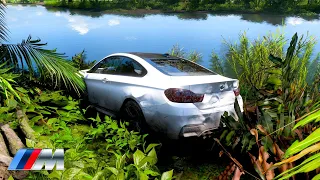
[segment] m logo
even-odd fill
[[[53,155],[52,153],[52,149],[20,149],[15,156],[10,164],[10,165],[7,170],[42,170],[43,166],[45,166],[44,170],[52,170],[56,164],[56,170],[64,170],[64,149],[56,149],[56,150]]]

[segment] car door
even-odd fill
[[[111,109],[107,106],[111,103],[109,103],[110,91],[110,80],[109,82],[110,75],[112,75],[116,73],[117,66],[119,66],[121,61],[119,57],[113,56],[102,60],[89,71],[87,73],[85,77],[85,82],[86,82],[89,101],[93,104],[107,109]]]
[[[112,111],[117,112],[119,112],[120,109],[124,100],[128,97],[132,97],[131,95],[135,92],[143,90],[143,78],[147,73],[146,69],[136,61],[135,60],[128,57],[123,56],[119,56],[119,57],[121,61],[119,66],[117,67],[115,75],[110,75],[108,79],[110,83],[109,90],[110,95],[108,105]]]

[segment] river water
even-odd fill
[[[108,13],[61,9],[38,6],[8,5],[6,11],[7,23],[10,30],[10,42],[17,43],[26,38],[31,34],[33,38],[40,38],[44,42],[48,42],[48,48],[58,48],[58,51],[66,54],[69,58],[79,52],[85,49],[87,53],[87,60],[98,60],[111,53],[120,52],[151,52],[164,53],[171,49],[173,45],[178,44],[187,51],[195,50],[201,53],[203,57],[202,65],[209,67],[209,56],[213,50],[221,55],[225,53],[226,48],[222,41],[238,42],[239,34],[246,31],[250,39],[265,35],[269,32],[275,32],[280,29],[285,32],[287,40],[297,31],[299,35],[308,33],[319,39],[320,35],[320,16],[306,18],[295,16],[274,15],[266,14],[221,14],[199,13],[178,13],[174,14],[162,13],[147,14],[139,13]],[[316,52],[320,52],[320,43],[315,46]]]

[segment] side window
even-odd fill
[[[146,73],[146,71],[139,63],[132,59],[127,57],[120,57],[121,59],[121,63],[117,70],[117,73],[120,75],[130,76],[139,77],[143,77]]]
[[[90,70],[90,73],[109,74],[115,74],[117,69],[121,63],[121,61],[120,57],[110,57],[101,61],[94,67]]]
[[[114,56],[105,59],[101,61],[94,67],[88,72],[91,73],[108,74],[119,75],[130,76],[139,77],[143,77],[147,72],[139,63],[130,58],[121,56]]]

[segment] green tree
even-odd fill
[[[52,85],[59,88],[63,88],[67,89],[71,91],[75,91],[79,96],[83,90],[84,90],[85,86],[80,74],[77,73],[77,69],[72,66],[71,63],[65,60],[63,54],[56,53],[56,50],[48,50],[43,48],[47,43],[42,43],[40,39],[33,40],[30,36],[25,40],[18,44],[10,44],[8,41],[9,38],[8,29],[5,22],[5,11],[6,7],[4,2],[0,0],[0,64],[6,63],[6,68],[10,68],[15,71],[19,71],[28,76],[32,79],[36,79],[38,81],[48,82]]]

